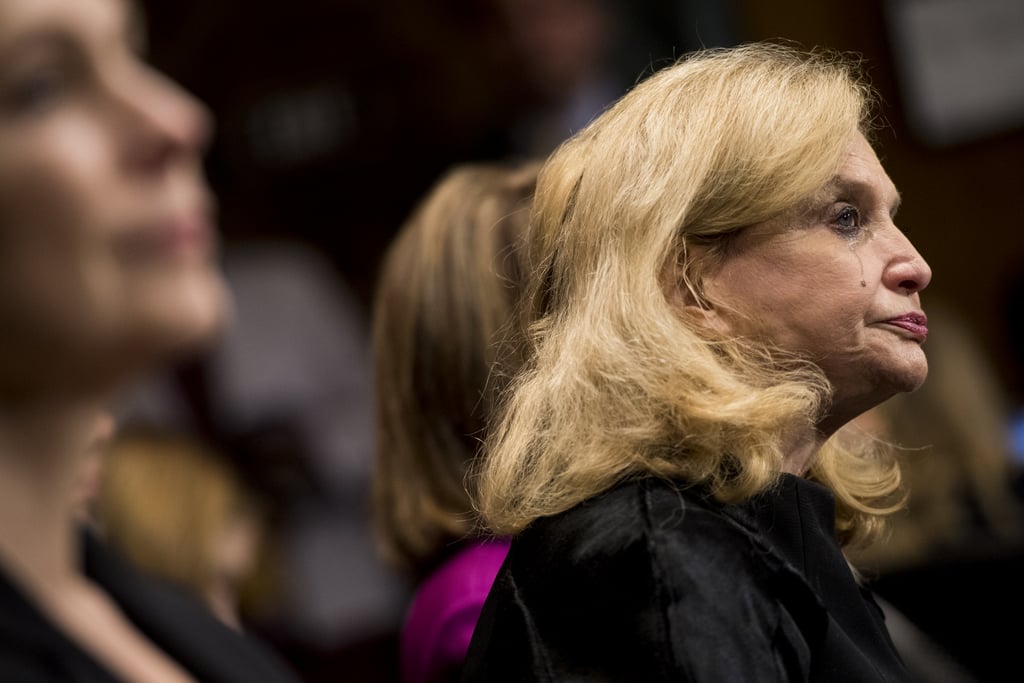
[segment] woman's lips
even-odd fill
[[[902,329],[908,332],[915,338],[923,342],[927,338],[928,334],[927,317],[921,313],[909,313],[904,315],[898,316],[885,321],[885,323]]]
[[[145,258],[199,258],[204,259],[210,256],[215,246],[215,231],[207,211],[194,211],[169,218],[131,232],[123,237],[121,244],[124,253]]]
[[[212,242],[213,230],[211,223],[206,217],[204,212],[197,212],[191,215],[173,219],[161,225],[159,232],[159,241],[164,248],[176,253],[182,251],[193,251],[197,250],[204,254],[208,252]]]

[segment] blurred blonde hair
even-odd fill
[[[707,330],[684,317],[674,300],[684,288],[702,302],[701,275],[713,268],[737,231],[797,208],[833,177],[854,134],[872,129],[873,92],[852,57],[824,51],[805,52],[779,43],[696,52],[647,78],[587,127],[561,145],[541,170],[528,237],[530,272],[523,323],[531,349],[525,369],[510,391],[502,418],[494,425],[476,482],[480,511],[493,533],[517,533],[538,517],[559,513],[629,477],[651,474],[707,484],[722,501],[741,501],[773,485],[782,470],[781,434],[813,424],[829,402],[830,387],[818,368],[747,339],[710,337]],[[823,448],[809,475],[830,487],[837,499],[837,528],[844,544],[864,540],[879,529],[881,515],[893,511],[900,473],[890,454],[840,431]]]
[[[478,453],[495,387],[501,382],[491,371],[499,352],[499,331],[508,324],[523,278],[518,247],[527,222],[539,161],[465,163],[452,168],[437,181],[414,210],[384,257],[375,294],[372,335],[375,371],[377,457],[373,484],[374,518],[383,555],[391,561],[423,575],[453,543],[471,535],[476,525],[464,478],[469,461]]]
[[[103,537],[130,561],[145,571],[183,585],[206,600],[219,578],[215,550],[227,525],[240,518],[251,520],[261,530],[265,522],[264,511],[255,496],[222,455],[192,436],[174,431],[128,424],[113,439],[106,451],[99,493],[94,505],[94,520]],[[258,586],[255,565],[249,583],[243,581],[241,601],[257,602],[266,598],[270,582]]]

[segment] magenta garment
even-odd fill
[[[401,635],[401,670],[403,683],[428,683],[449,679],[453,671],[460,670],[484,602],[509,549],[510,540],[506,538],[473,540],[431,574],[418,588],[407,613]]]

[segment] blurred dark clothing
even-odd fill
[[[1020,680],[1020,621],[1024,611],[1024,547],[1012,548],[993,546],[988,548],[981,547],[918,566],[886,573],[870,583],[875,592],[898,609],[951,657],[980,681],[991,683]]]
[[[217,620],[206,606],[184,590],[139,573],[89,533],[85,533],[83,565],[86,575],[104,589],[139,630],[194,677],[204,683],[297,683],[297,679],[278,656],[252,637],[238,633]],[[6,576],[0,574],[0,680],[21,683],[120,683],[117,678],[59,631]]]
[[[720,505],[698,489],[655,478],[628,482],[560,514],[538,520],[516,537],[481,615],[467,658],[465,681],[760,681],[843,681],[847,683],[911,680],[888,634],[881,609],[855,579],[835,538],[833,496],[824,486],[786,474],[776,489],[741,505]]]

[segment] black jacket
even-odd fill
[[[834,534],[834,499],[826,487],[786,474],[777,490],[742,505],[720,505],[696,490],[654,478],[625,483],[562,514],[540,519],[516,538],[486,603],[468,652],[463,682],[585,681],[738,683],[787,681],[896,682],[909,678],[885,627],[882,612],[866,590],[857,584],[840,550]]]
[[[140,574],[90,535],[85,534],[83,568],[88,576],[105,589],[135,626],[202,683],[296,683],[297,679],[280,659],[261,644],[223,625],[192,595],[169,584]],[[115,677],[58,630],[7,577],[0,573],[0,682],[9,683],[119,683]]]

